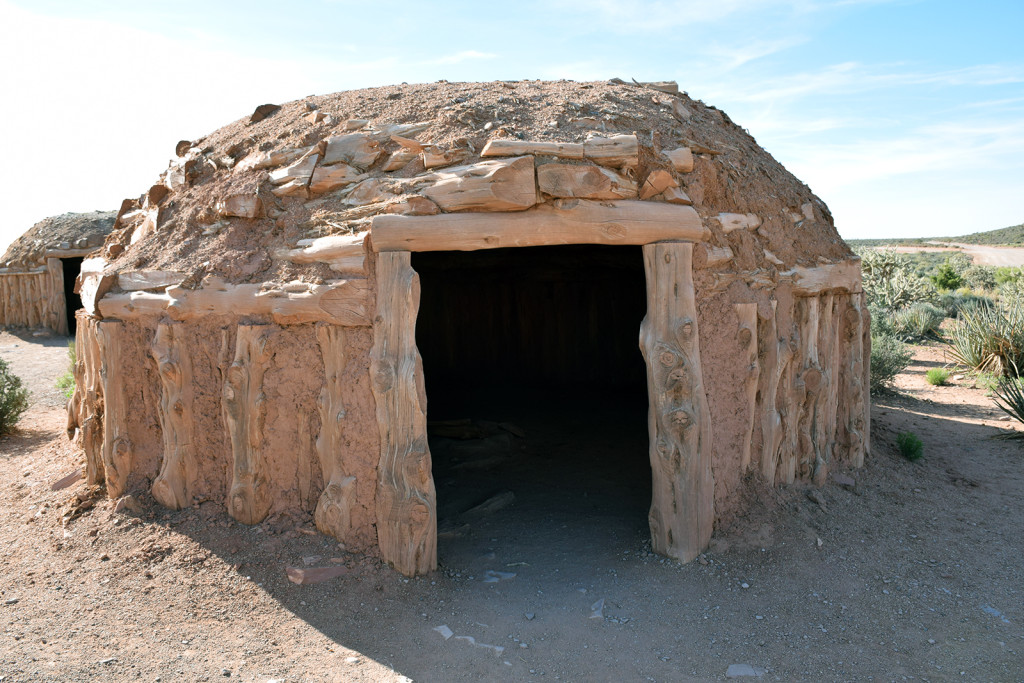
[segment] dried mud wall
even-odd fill
[[[63,268],[59,258],[46,258],[46,265],[29,271],[10,271],[0,268],[0,326],[39,328],[48,328],[59,334],[64,335],[68,333],[65,302]]]

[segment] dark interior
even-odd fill
[[[75,313],[83,306],[79,295],[74,292],[75,281],[79,274],[83,260],[83,257],[70,257],[61,259],[63,269],[64,291],[66,306],[66,313],[68,324],[69,335],[74,336],[76,332],[76,322]]]
[[[428,405],[428,429],[438,501],[439,553],[456,553],[460,543],[479,535],[501,535],[494,525],[526,530],[539,542],[541,526],[556,536],[577,526],[646,535],[651,473],[647,448],[647,402],[645,365],[638,346],[639,327],[646,311],[645,278],[641,248],[584,245],[412,254],[412,265],[421,278],[421,299],[415,337],[423,359]]]

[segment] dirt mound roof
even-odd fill
[[[44,262],[47,252],[77,250],[99,247],[113,227],[116,214],[114,211],[104,212],[97,211],[86,213],[68,213],[47,218],[37,223],[11,244],[0,261],[0,267],[16,269],[28,268]]]
[[[672,84],[640,84],[615,81],[590,83],[534,81],[400,85],[315,96],[278,106],[269,104],[199,140],[178,143],[177,156],[148,193],[124,203],[105,248],[113,270],[155,269],[181,271],[187,288],[210,274],[235,282],[304,280],[314,282],[332,277],[327,265],[282,257],[320,237],[364,233],[378,214],[525,210],[515,195],[479,208],[467,203],[444,204],[446,190],[424,191],[424,183],[452,185],[452,177],[505,173],[515,154],[532,155],[548,179],[536,201],[555,201],[564,196],[597,199],[638,198],[692,205],[710,231],[709,246],[732,249],[735,267],[758,268],[766,258],[778,268],[849,259],[852,254],[837,234],[826,206],[723,112],[676,91]]]

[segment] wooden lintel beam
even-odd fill
[[[664,203],[623,200],[613,201],[595,201],[568,199],[513,213],[470,213],[421,216],[377,215],[372,223],[373,248],[377,251],[466,251],[497,248],[576,244],[641,245],[663,241],[702,241],[709,235],[700,217],[692,207]]]

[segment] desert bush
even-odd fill
[[[1024,299],[1015,299],[996,307],[973,306],[961,309],[959,318],[952,326],[947,337],[951,354],[956,362],[978,371],[994,373],[998,376],[1017,376],[1019,369],[1024,369]]]
[[[935,274],[930,277],[931,280],[939,290],[954,290],[960,287],[964,284],[964,280],[948,259],[947,261],[940,266]]]
[[[960,290],[941,293],[938,300],[938,305],[945,313],[946,317],[955,318],[959,316],[959,311],[965,307],[978,306],[982,306],[990,308],[995,306],[995,301],[990,297],[982,294],[978,294],[969,289],[960,289]]]
[[[75,383],[73,372],[76,362],[75,340],[71,340],[68,344],[68,366],[66,370],[56,381],[56,386],[66,398],[70,399],[74,391]]]
[[[1000,297],[1003,301],[1009,303],[1015,301],[1024,301],[1024,279],[1020,280],[1012,280],[1004,282],[998,289]]]
[[[914,273],[907,259],[892,250],[866,250],[860,253],[863,279],[863,286],[868,303],[873,306],[896,311],[918,301],[931,302],[937,300],[937,291],[932,283]]]
[[[945,311],[931,304],[924,302],[917,302],[893,314],[892,323],[895,332],[905,340],[926,338],[938,335],[939,327],[945,318]]]
[[[930,385],[939,386],[946,384],[950,375],[949,369],[941,368],[931,368],[926,373],[926,380]]]
[[[912,432],[905,432],[897,435],[897,444],[901,454],[910,461],[915,461],[920,459],[923,454],[923,443],[919,437]]]
[[[909,349],[896,335],[884,332],[877,335],[873,334],[871,344],[869,384],[871,393],[876,393],[888,387],[899,373],[904,370],[911,360],[911,353]]]
[[[29,406],[29,391],[22,386],[22,380],[11,372],[6,361],[0,358],[0,436],[7,434],[11,431]]]
[[[1024,268],[1007,266],[1003,266],[994,268],[994,278],[997,285],[1002,285],[1008,282],[1016,282],[1024,280]]]
[[[996,288],[995,268],[982,265],[971,265],[961,273],[961,277],[965,285],[973,290],[983,290],[990,291]]]
[[[1024,380],[1017,378],[1009,378],[1003,377],[999,379],[997,387],[993,391],[993,399],[997,406],[1014,419],[1024,424]],[[1020,438],[1020,433],[1014,433],[1016,437]]]

